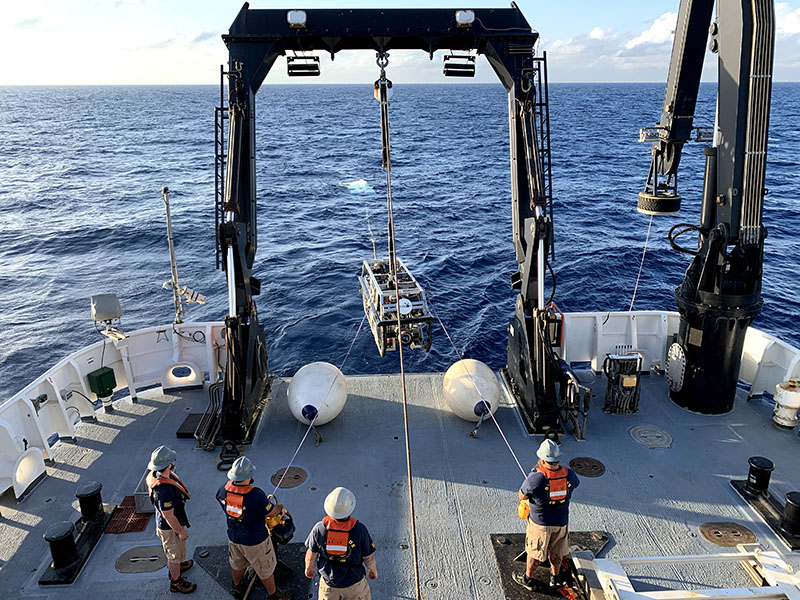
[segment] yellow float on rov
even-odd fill
[[[398,304],[396,287],[391,274],[389,259],[364,260],[359,278],[364,310],[381,357],[385,356],[386,351],[397,351],[397,339],[405,346],[412,348],[424,348],[427,353],[431,347],[431,325],[432,317],[429,311],[425,293],[400,259],[398,257],[397,262],[399,298]]]

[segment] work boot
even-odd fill
[[[181,576],[178,580],[174,580],[170,579],[170,592],[177,593],[187,594],[191,593],[195,591],[197,586],[196,584],[188,581]]]
[[[557,589],[563,584],[558,581],[558,576],[554,575],[551,573],[549,577],[549,587],[552,589],[550,590]]]
[[[268,596],[268,600],[292,600],[293,594],[291,590],[285,589],[284,590],[276,589],[276,592],[273,594]]]
[[[563,567],[556,576],[555,574],[555,581],[559,586],[564,584],[568,584],[571,579],[571,575],[569,569]]]
[[[230,592],[233,597],[238,600],[242,599],[247,589],[247,585],[246,580],[242,579],[237,586],[232,584]]]
[[[194,561],[190,559],[180,563],[180,572],[183,573],[187,571],[193,567]]]
[[[513,571],[512,574],[512,579],[517,583],[529,591],[533,592],[537,590],[537,582],[534,578],[530,578],[524,573]]]

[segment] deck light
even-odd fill
[[[307,24],[307,15],[306,11],[302,10],[291,10],[287,12],[287,21],[291,29],[297,29],[306,28]]]
[[[320,76],[320,59],[316,56],[294,56],[292,57],[287,57],[287,72],[289,77],[310,76]]]
[[[450,77],[474,77],[476,68],[475,61],[475,56],[467,55],[456,55],[450,54],[443,57],[443,75]]]
[[[456,10],[455,17],[456,23],[459,28],[467,28],[471,27],[474,22],[475,18],[475,14],[473,10]]]

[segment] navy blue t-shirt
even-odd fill
[[[365,574],[363,559],[375,552],[374,544],[366,527],[358,521],[349,532],[349,554],[345,556],[329,556],[324,552],[327,538],[327,529],[321,520],[314,527],[305,541],[305,545],[310,551],[318,554],[317,567],[326,583],[331,587],[338,588],[344,588],[356,584],[364,578]]]
[[[266,540],[269,535],[265,522],[266,515],[274,509],[274,504],[263,490],[254,486],[251,491],[243,496],[243,505],[242,516],[238,518],[232,517],[225,512],[227,519],[227,526],[228,538],[232,542],[249,546],[256,545]],[[224,512],[226,509],[226,501],[227,493],[224,483],[217,492],[216,496]]]
[[[551,505],[548,493],[545,489],[547,482],[546,476],[535,469],[527,476],[520,489],[522,493],[528,497],[530,506],[530,519],[536,524],[544,526],[563,526],[568,524],[569,514],[569,503],[573,490],[578,487],[580,482],[574,471],[567,467],[567,493],[565,502]]]
[[[175,516],[183,527],[189,527],[188,519],[185,510],[185,498],[182,492],[176,487],[170,484],[160,484],[152,489],[151,496],[155,509],[157,528],[164,530],[171,530],[171,527],[163,516],[163,511],[173,510]]]

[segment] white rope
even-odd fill
[[[632,298],[629,309],[630,313],[633,309],[634,303],[643,267],[644,262],[649,239],[653,220],[653,216],[651,213],[645,243],[642,254],[639,270],[637,275],[636,282]]]
[[[523,476],[526,477],[527,473],[522,466],[518,458],[512,448],[507,438],[491,410],[491,405],[487,402],[476,383],[471,373],[467,370],[467,374],[472,382],[473,386],[477,392],[498,430],[501,436],[518,467]],[[450,342],[454,352],[460,361],[464,359],[455,345],[451,337],[437,313],[433,311],[429,299],[429,308],[436,318],[445,334]]]
[[[308,436],[327,401],[329,395],[336,380],[334,377],[323,399],[323,401],[313,419],[309,424],[305,433],[288,464],[284,470],[282,475],[272,494],[274,496],[279,488]],[[355,335],[341,364],[339,370],[341,371],[351,352],[354,344],[363,326],[366,316],[366,312],[359,325]]]

